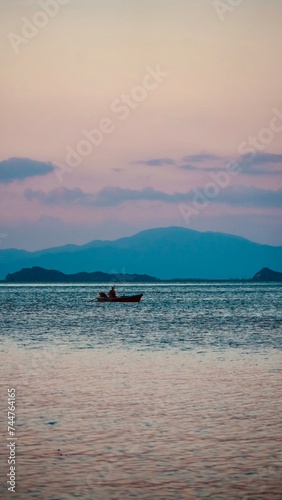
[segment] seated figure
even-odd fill
[[[115,288],[113,285],[112,287],[108,294],[109,298],[116,298],[116,295]]]

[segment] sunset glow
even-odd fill
[[[110,239],[133,234],[144,228],[174,225],[237,234],[258,242],[281,245],[282,171],[281,20],[282,6],[280,1],[244,1],[220,14],[213,1],[121,0],[117,1],[41,0],[2,0],[0,10],[2,72],[0,186],[1,201],[0,240],[1,248],[36,249],[68,243],[82,243],[99,238]],[[208,202],[195,214],[194,199],[199,189]],[[45,172],[37,170],[38,161],[50,166]],[[236,161],[236,175],[230,175],[230,161]],[[193,208],[191,217],[184,217],[183,204],[188,211]],[[9,158],[26,159],[22,163]]]

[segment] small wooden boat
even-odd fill
[[[143,294],[137,294],[139,295],[127,296],[123,296],[111,298],[107,297],[108,296],[104,297],[99,296],[96,300],[96,301],[101,302],[140,302],[141,298],[142,298]]]

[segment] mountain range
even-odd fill
[[[98,271],[110,274],[139,274],[155,276],[161,279],[249,279],[260,269],[266,267],[282,272],[282,247],[277,247],[255,243],[244,238],[223,233],[205,232],[200,232],[181,227],[166,227],[146,230],[130,237],[121,238],[114,241],[106,241],[96,240],[84,245],[69,245],[30,252],[24,250],[10,249],[0,250],[0,279],[4,279],[7,275],[28,267],[42,267],[48,269],[54,269],[69,274]]]

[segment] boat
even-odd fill
[[[110,298],[107,296],[100,296],[96,299],[94,299],[98,302],[140,302],[141,299],[143,295],[142,293],[140,294],[139,294],[131,296],[123,296]]]

